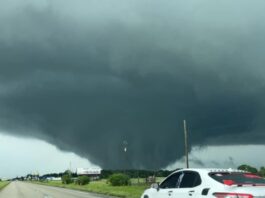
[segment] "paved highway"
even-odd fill
[[[11,183],[1,191],[0,192],[0,198],[105,198],[108,196],[94,194],[92,193],[88,193],[79,191],[64,189],[62,188],[52,187],[40,185],[16,181]]]

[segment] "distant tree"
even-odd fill
[[[72,172],[69,170],[67,170],[63,173],[65,174],[72,175]]]
[[[245,165],[241,165],[237,168],[240,170],[242,170],[252,173],[258,173],[258,170],[256,168],[249,165],[243,164]]]
[[[166,177],[174,171],[162,170],[158,170],[160,171],[156,172],[156,177]]]
[[[62,176],[62,183],[64,184],[68,184],[73,183],[73,179],[72,179],[71,175],[65,174]]]
[[[261,167],[259,171],[259,175],[263,177],[265,177],[265,167]]]
[[[110,177],[114,172],[111,170],[102,170],[101,173],[100,178],[102,179],[106,179]]]
[[[90,180],[91,179],[87,176],[79,176],[76,181],[77,184],[80,185],[85,185],[89,184]]]
[[[71,171],[67,170],[68,171],[65,171],[61,178],[62,178],[62,183],[64,184],[68,184],[73,183],[73,181]]]

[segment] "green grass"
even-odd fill
[[[11,182],[4,181],[0,181],[0,191],[10,183]]]
[[[144,190],[148,188],[151,185],[142,183],[145,180],[141,179],[140,180],[141,183],[138,184],[138,179],[132,179],[132,185],[128,186],[112,186],[108,184],[106,180],[95,181],[91,182],[87,185],[81,186],[74,184],[67,184],[69,185],[64,184],[63,185],[61,181],[38,182],[36,183],[41,184],[59,187],[72,189],[85,191],[115,196],[126,198],[140,198],[140,197]]]

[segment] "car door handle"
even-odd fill
[[[189,196],[192,196],[193,195],[195,191],[193,190],[188,192]]]
[[[168,191],[168,195],[171,196],[173,191]]]

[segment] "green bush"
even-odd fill
[[[62,183],[64,184],[68,184],[73,183],[73,180],[70,174],[64,174],[62,177]]]
[[[84,185],[89,184],[90,180],[91,179],[87,176],[79,176],[77,179],[76,183],[79,185]]]
[[[128,175],[120,173],[116,173],[118,174],[114,174],[109,177],[109,181],[112,186],[125,186],[130,185],[130,179]]]

